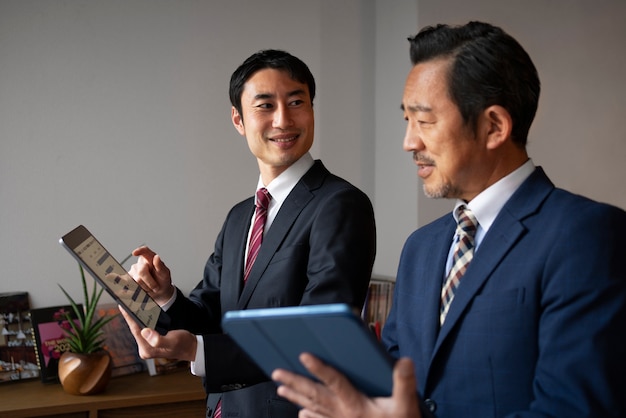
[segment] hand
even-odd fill
[[[304,353],[300,357],[301,363],[315,376],[323,383],[317,383],[310,379],[284,370],[278,369],[272,373],[272,379],[280,383],[278,394],[303,407],[299,414],[299,418],[322,418],[326,417],[365,418],[421,418],[418,402],[416,382],[412,360],[406,358],[400,359],[394,367],[392,397],[369,398],[353,387],[346,377],[310,354]]]
[[[138,345],[139,354],[142,359],[159,358],[163,358],[194,361],[197,349],[197,340],[195,335],[185,330],[175,330],[169,331],[165,336],[161,335],[156,331],[149,328],[145,328],[141,329],[132,317],[121,307],[119,308],[129,327]]]
[[[175,289],[172,284],[170,271],[162,261],[159,255],[146,246],[142,246],[134,250],[132,254],[138,257],[137,263],[132,265],[129,273],[138,284],[160,305],[167,303],[174,294]]]

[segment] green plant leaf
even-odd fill
[[[64,333],[66,334],[71,351],[77,353],[91,353],[101,350],[105,342],[103,336],[105,332],[101,329],[111,321],[116,318],[118,314],[96,318],[97,306],[104,289],[94,280],[91,292],[88,288],[84,269],[79,262],[79,269],[84,300],[83,309],[80,309],[78,304],[61,285],[58,285],[70,303],[75,318],[78,322],[78,325],[68,311],[65,315],[71,329],[63,329]],[[121,264],[125,263],[132,255],[132,253],[123,259]]]

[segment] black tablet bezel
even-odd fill
[[[167,333],[170,321],[169,317],[149,295],[132,279],[128,273],[121,265],[105,248],[86,227],[80,225],[60,238],[59,242],[92,276],[123,309],[142,327],[146,327],[154,329],[158,332],[163,335]],[[155,306],[154,311],[157,317],[149,323],[141,319],[137,312],[132,307],[127,299],[120,297],[112,287],[107,282],[107,278],[97,272],[80,256],[78,248],[88,240],[93,240],[106,255],[108,262],[116,274],[121,276],[128,275],[124,279],[126,284],[127,292],[133,295],[132,300],[149,301],[149,304]]]

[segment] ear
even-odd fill
[[[232,106],[231,109],[231,120],[235,128],[241,135],[245,136],[245,128],[243,123],[243,119],[242,117],[234,106]]]
[[[511,139],[512,126],[513,122],[510,113],[503,107],[496,104],[485,109],[483,114],[485,123],[484,127],[486,134],[486,145],[488,149],[495,149],[499,147],[507,141]]]

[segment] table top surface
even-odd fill
[[[0,385],[0,413],[20,411],[24,412],[39,413],[53,410],[57,413],[96,409],[105,409],[120,408],[148,403],[153,404],[201,400],[205,399],[205,395],[200,378],[193,375],[187,370],[183,370],[161,375],[151,376],[144,372],[112,378],[104,392],[96,395],[86,396],[73,395],[67,394],[59,383],[45,384],[38,380],[11,382]]]

